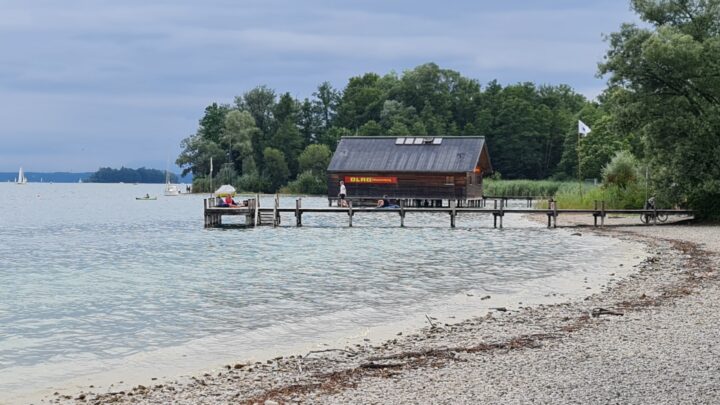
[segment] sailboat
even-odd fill
[[[21,167],[20,167],[18,175],[18,177],[16,180],[16,184],[22,185],[27,183],[27,179],[24,174],[23,168]]]
[[[166,170],[166,181],[164,193],[165,196],[178,196],[180,193],[179,187],[177,185],[173,184],[170,183],[170,178],[169,171]]]

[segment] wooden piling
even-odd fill
[[[302,220],[301,203],[302,198],[298,198],[297,200],[296,198],[296,210],[295,208],[296,226],[301,228],[302,224]]]
[[[352,205],[351,201],[348,201],[348,207],[349,223],[349,227],[350,227],[354,226],[352,224],[353,214]]]
[[[450,223],[451,228],[455,228],[456,208],[452,201],[448,201],[451,208],[450,213],[451,218]]]
[[[406,201],[402,200],[400,202],[400,226],[403,227],[404,227],[405,208],[405,202]]]
[[[500,213],[499,226],[501,230],[503,227],[504,208],[506,200],[501,200],[500,205]]]
[[[277,227],[279,224],[279,214],[278,210],[279,206],[279,196],[280,195],[276,194],[274,199],[273,216],[273,227]]]
[[[256,194],[254,208],[254,226],[256,226],[260,225],[259,220],[260,203],[259,194]]]

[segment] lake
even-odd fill
[[[356,214],[349,229],[346,215],[304,214],[302,228],[295,228],[292,215],[284,216],[281,227],[203,229],[202,195],[162,196],[163,185],[96,184],[0,183],[0,402],[92,384],[105,387],[111,382],[140,383],[152,377],[169,378],[239,361],[302,351],[323,345],[342,347],[369,338],[375,343],[400,331],[422,328],[426,313],[446,322],[485,313],[490,307],[523,305],[582,296],[590,285],[597,292],[601,284],[642,256],[641,246],[599,236],[573,236],[566,230],[551,230],[512,214],[505,217],[505,229],[493,229],[491,215],[459,214],[456,228],[450,228],[448,214],[407,214],[404,228],[400,228],[398,213]],[[303,207],[327,206],[326,198],[303,198]],[[159,196],[155,202],[134,200],[147,193]],[[294,196],[281,199],[283,206],[294,206]],[[265,196],[262,205],[270,206],[273,197]]]

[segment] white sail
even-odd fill
[[[170,178],[169,171],[166,170],[166,183],[164,193],[165,196],[177,196],[180,194],[180,190],[178,186],[170,183]]]
[[[16,184],[25,184],[27,183],[27,179],[24,174],[23,168],[21,167],[20,167],[17,180],[16,179]]]

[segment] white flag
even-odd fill
[[[578,133],[582,135],[583,137],[586,136],[591,132],[591,130],[586,124],[579,120],[578,123]]]

